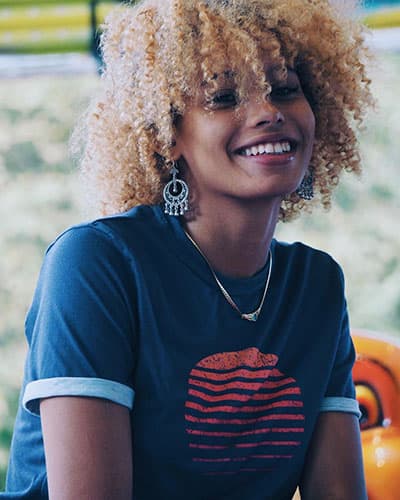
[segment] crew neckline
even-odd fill
[[[171,242],[172,250],[180,260],[184,262],[186,266],[190,267],[203,281],[205,281],[214,288],[219,289],[217,284],[212,274],[210,267],[204,258],[189,239],[186,234],[179,218],[165,214],[161,206],[157,205],[154,208],[157,218],[170,229]],[[229,288],[229,293],[236,295],[243,293],[249,293],[250,289],[256,291],[265,285],[266,276],[269,269],[269,258],[266,263],[257,273],[249,277],[237,277],[227,276],[214,270],[221,282]],[[273,262],[273,267],[271,277],[271,282],[273,278],[275,263],[275,248],[276,240],[272,239],[270,248]],[[178,254],[177,252],[177,243],[180,246]]]

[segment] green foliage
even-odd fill
[[[43,165],[43,161],[35,145],[30,141],[26,141],[20,143],[12,144],[8,150],[3,153],[4,164],[7,171],[13,174],[17,174],[22,172],[31,170],[36,171],[41,171]]]
[[[45,249],[52,240],[67,226],[80,220],[78,184],[67,155],[67,143],[71,129],[89,96],[97,86],[97,75],[56,78],[52,77],[41,77],[17,80],[0,80],[0,125],[2,132],[0,140],[0,210],[3,215],[0,227],[0,253],[3,257],[0,261],[0,360],[0,491],[4,488],[6,466],[26,350],[24,335],[24,319],[29,306]]]
[[[346,185],[339,185],[336,195],[336,201],[339,206],[346,212],[350,212],[355,209],[357,201],[357,195]]]
[[[3,399],[5,408],[3,411],[3,417],[0,423],[0,456],[7,456],[11,441],[15,416],[17,411],[19,395],[19,391],[15,389],[7,388],[3,391]],[[6,470],[4,463],[0,462],[0,492],[5,488],[5,480]]]
[[[14,125],[19,120],[24,117],[24,115],[23,111],[15,109],[11,109],[6,107],[0,109],[0,119],[9,122],[10,125]]]
[[[6,475],[6,469],[2,468],[0,468],[0,491],[4,490],[5,489]]]
[[[291,224],[281,225],[278,229],[279,238],[289,240],[303,240],[314,246],[327,250],[337,259],[344,269],[351,323],[354,327],[386,332],[396,335],[400,334],[400,242],[399,235],[400,205],[400,180],[398,164],[398,138],[400,134],[400,107],[398,103],[398,83],[400,72],[400,53],[380,54],[370,72],[377,101],[377,111],[370,114],[366,129],[360,135],[363,163],[363,173],[360,180],[345,173],[336,192],[332,210],[328,213],[317,211],[311,216],[303,217]]]
[[[383,185],[378,184],[371,186],[369,190],[369,195],[370,193],[371,197],[378,201],[393,200],[394,196],[395,196],[393,191],[390,186],[386,185]]]

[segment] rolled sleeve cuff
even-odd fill
[[[320,412],[328,412],[332,411],[350,413],[355,415],[359,418],[361,417],[361,413],[359,409],[359,405],[357,400],[352,398],[342,397],[325,397],[322,403],[320,408]]]
[[[40,400],[44,398],[60,396],[76,396],[102,398],[132,409],[134,400],[134,390],[127,386],[117,382],[109,380],[97,378],[67,377],[57,377],[38,380],[28,383],[25,389],[23,397],[23,407],[29,412],[35,415],[40,415],[39,406]]]

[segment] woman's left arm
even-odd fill
[[[357,417],[353,414],[341,412],[321,412],[318,418],[310,445],[303,471],[300,487],[301,496],[302,500],[367,500],[367,495],[364,477],[360,433]]]

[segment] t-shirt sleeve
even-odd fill
[[[26,318],[26,333],[29,345],[26,369],[23,403],[25,409],[35,414],[39,414],[39,402],[41,398],[56,396],[83,396],[104,398],[132,409],[134,394],[132,378],[134,368],[135,336],[135,288],[132,268],[129,256],[113,235],[93,224],[73,228],[62,234],[49,248],[46,254],[31,307]]]
[[[324,399],[321,406],[320,411],[324,412],[329,411],[337,411],[355,414],[359,417],[361,416],[355,394],[355,390],[352,375],[352,369],[355,359],[355,349],[350,334],[349,322],[346,301],[344,297],[344,279],[342,271],[338,266],[342,297],[342,312],[340,324],[340,330],[334,362]]]

